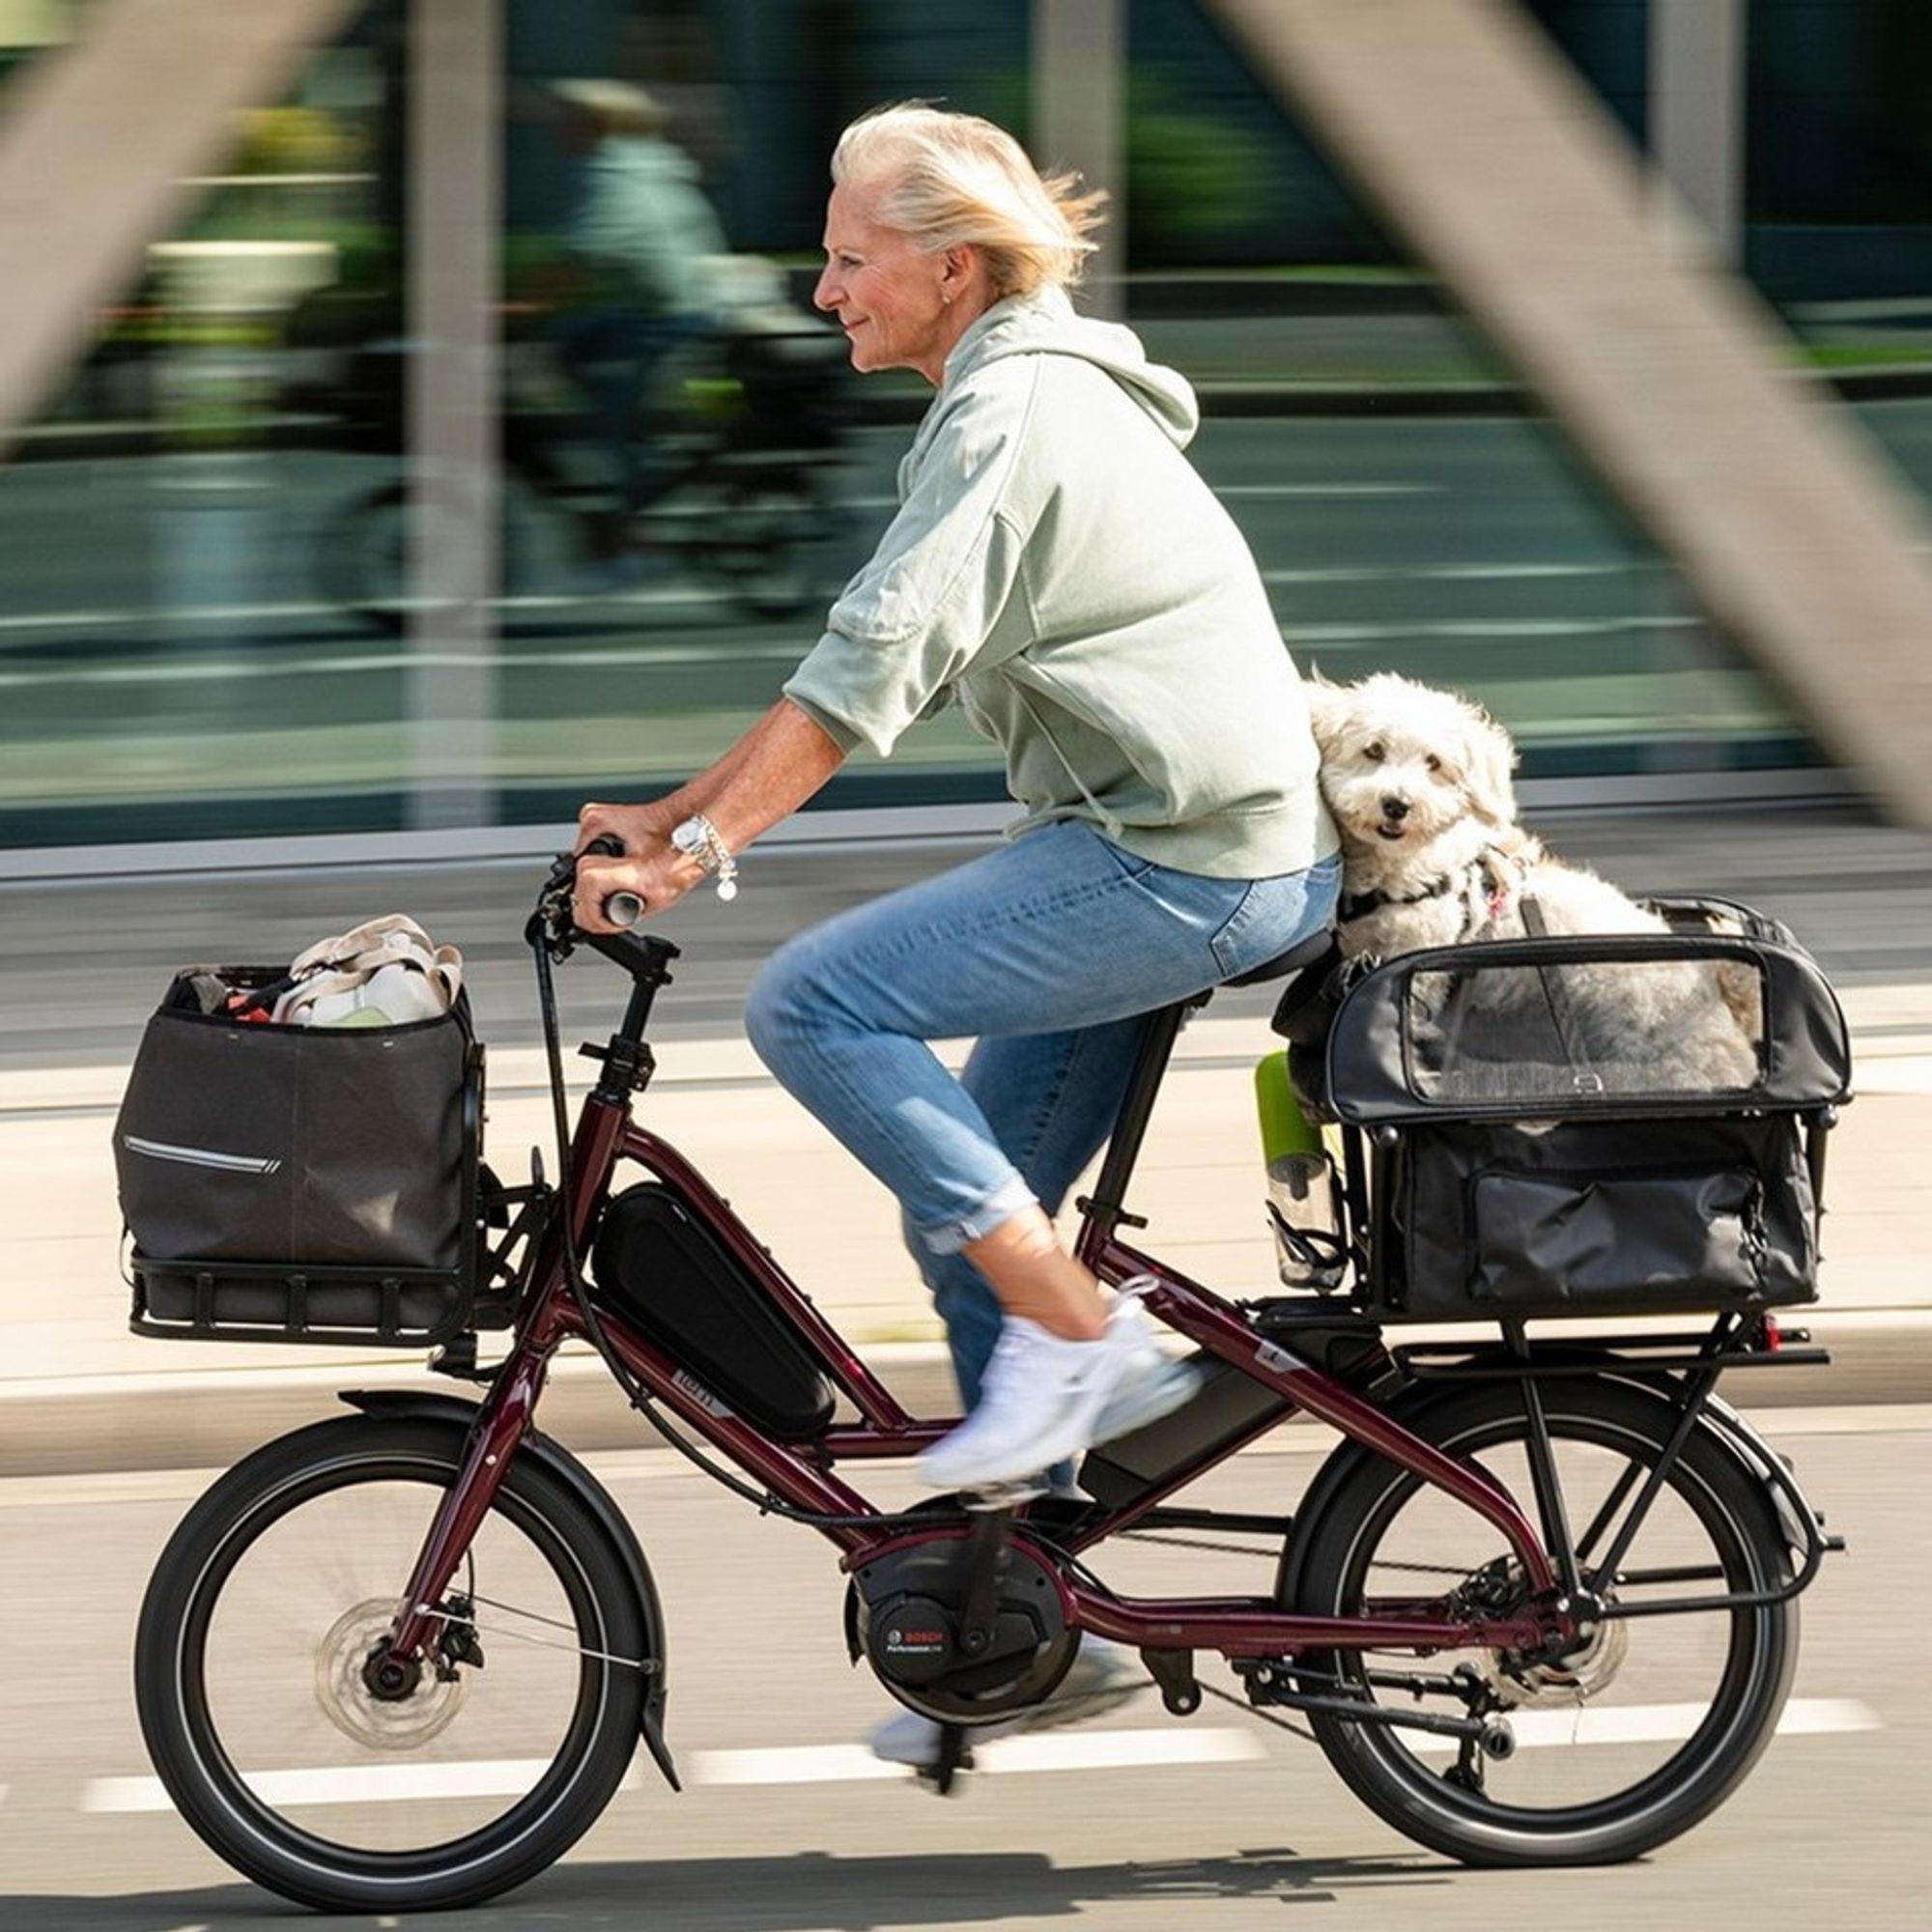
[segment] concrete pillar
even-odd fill
[[[1649,145],[1658,169],[1681,204],[1699,220],[1714,251],[1728,264],[1738,264],[1743,256],[1747,28],[1745,0],[1649,0]]]
[[[1266,78],[1288,96],[1338,161],[1429,264],[1570,434],[1586,460],[1677,565],[1714,621],[1750,652],[1855,781],[1901,822],[1932,827],[1932,536],[1922,505],[1846,412],[1827,406],[1794,367],[1794,344],[1762,302],[1699,245],[1662,245],[1647,212],[1643,173],[1631,143],[1577,76],[1510,0],[1207,0]]]
[[[72,44],[43,53],[9,83],[0,109],[0,456],[91,343],[96,312],[135,279],[147,243],[180,226],[196,191],[184,178],[212,171],[234,141],[236,110],[273,101],[287,90],[309,49],[335,37],[358,0],[276,0],[238,6],[234,0],[93,0]]]
[[[1091,314],[1114,320],[1124,316],[1126,192],[1125,156],[1127,53],[1124,0],[1032,0],[1030,151],[1040,168],[1070,167],[1079,170],[1089,187],[1106,188],[1110,197],[1096,255],[1090,258],[1082,305]]]
[[[408,238],[410,336],[421,347],[410,361],[410,474],[412,479],[410,661],[407,693],[411,829],[429,830],[492,823],[496,816],[497,620],[501,489],[498,461],[502,49],[497,0],[412,0],[410,15],[410,232]]]

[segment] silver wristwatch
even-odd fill
[[[738,892],[736,861],[706,816],[699,812],[684,819],[668,835],[674,848],[695,860],[704,871],[715,876],[718,896],[726,902],[735,897]]]

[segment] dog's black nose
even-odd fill
[[[1395,822],[1399,822],[1406,818],[1409,811],[1410,806],[1408,800],[1397,795],[1384,796],[1381,802],[1385,819]]]

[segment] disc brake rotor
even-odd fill
[[[1620,1618],[1598,1623],[1584,1645],[1558,1660],[1533,1660],[1517,1653],[1493,1651],[1478,1653],[1475,1666],[1499,1701],[1516,1708],[1573,1708],[1598,1696],[1612,1684],[1627,1655],[1629,1640],[1628,1623]]]
[[[411,1695],[393,1702],[377,1698],[364,1681],[364,1665],[391,1628],[397,1606],[391,1598],[368,1600],[348,1609],[323,1637],[316,1652],[315,1680],[317,1702],[337,1729],[352,1740],[374,1749],[395,1752],[413,1749],[440,1734],[456,1717],[469,1690],[469,1673],[459,1672],[446,1682],[427,1667]]]

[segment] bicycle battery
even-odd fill
[[[1254,1435],[1267,1421],[1288,1412],[1293,1406],[1264,1384],[1224,1362],[1203,1355],[1195,1357],[1206,1371],[1202,1387],[1191,1400],[1168,1415],[1089,1452],[1078,1468],[1080,1487],[1108,1509],[1125,1508],[1160,1488],[1175,1472],[1199,1463]]]
[[[723,1244],[662,1184],[642,1182],[611,1201],[591,1256],[593,1278],[616,1310],[733,1409],[783,1439],[815,1437],[830,1425],[836,1404],[833,1390],[819,1366],[756,1285],[747,1277]]]

